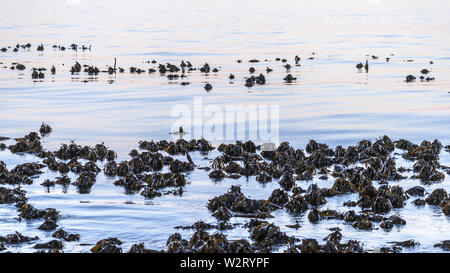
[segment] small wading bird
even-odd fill
[[[183,135],[189,134],[189,132],[185,132],[181,126],[180,126],[178,131],[172,132],[169,134],[175,135],[179,135],[179,138],[182,139],[183,137]]]

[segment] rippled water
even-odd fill
[[[0,136],[17,137],[36,130],[43,121],[51,124],[55,132],[42,140],[46,149],[55,150],[60,144],[75,140],[78,144],[91,145],[102,142],[119,153],[119,160],[128,159],[127,153],[141,140],[167,139],[175,118],[171,117],[171,108],[176,104],[192,105],[194,96],[201,96],[205,104],[227,105],[231,103],[280,105],[279,133],[281,141],[289,141],[294,147],[303,148],[311,138],[331,145],[351,145],[362,139],[373,139],[386,134],[394,139],[403,138],[416,142],[438,139],[445,145],[450,144],[450,34],[450,3],[446,1],[389,1],[382,0],[352,1],[275,1],[268,3],[257,1],[226,1],[214,4],[210,1],[42,1],[3,1],[0,10],[0,47],[31,42],[33,49],[0,53],[1,67],[20,61],[28,68],[23,72],[0,67]],[[81,234],[79,243],[66,243],[64,251],[87,251],[90,246],[80,246],[80,242],[90,244],[106,237],[118,237],[128,245],[142,241],[150,248],[161,250],[176,225],[190,225],[197,220],[214,221],[205,206],[208,199],[223,193],[233,184],[242,184],[244,193],[254,198],[267,198],[278,185],[275,181],[263,186],[253,179],[213,183],[202,170],[188,175],[189,184],[183,197],[165,196],[148,201],[139,195],[127,195],[109,179],[100,174],[90,194],[80,196],[72,186],[65,192],[59,186],[47,192],[40,184],[44,179],[56,177],[56,173],[49,172],[34,181],[34,185],[24,187],[32,204],[39,208],[53,207],[61,211],[60,227]],[[283,211],[275,212],[275,223],[291,235],[323,239],[331,226],[341,226],[344,239],[359,239],[370,249],[394,241],[417,239],[421,244],[415,251],[440,251],[432,245],[449,237],[449,218],[444,216],[439,208],[428,206],[417,208],[408,201],[407,207],[398,211],[408,224],[399,230],[373,232],[357,231],[339,221],[324,221],[317,225],[310,225],[305,215],[299,218],[303,227],[295,231],[283,226],[296,221]],[[95,80],[84,83],[85,75],[71,76],[69,70],[75,61],[104,68],[114,63],[114,57],[120,67],[138,66],[146,69],[155,65],[142,63],[154,59],[161,63],[189,60],[197,67],[206,62],[222,70],[206,77],[198,73],[191,73],[186,80],[191,84],[184,87],[159,75],[101,74]],[[37,235],[44,241],[52,235],[35,229],[42,221],[16,221],[17,213],[12,206],[0,205],[0,236],[18,230],[26,235]],[[260,74],[268,66],[275,70],[267,76],[267,84],[249,89],[243,86],[250,65]],[[285,84],[282,79],[286,74],[281,62],[274,62],[276,57],[287,58],[292,65],[295,54],[302,58],[300,67],[293,67],[291,73],[298,78],[293,84]],[[36,82],[31,79],[31,67],[50,67],[55,64],[57,74]],[[0,151],[0,160],[6,162],[10,169],[21,162],[39,160],[30,156],[20,156]],[[412,74],[419,76],[422,68],[428,68],[436,81],[404,83],[405,75]],[[60,51],[50,48],[54,44],[68,46],[72,43],[92,45],[91,51]],[[344,199],[357,199],[350,196],[331,198],[325,207],[344,210],[340,205]],[[242,226],[226,233],[232,238],[246,237],[249,233]],[[371,65],[369,73],[358,73],[354,65],[367,59]],[[433,188],[442,187],[450,192],[448,175],[443,183],[425,187],[430,193]],[[414,180],[406,180],[398,183],[406,189],[420,183]],[[192,154],[195,163],[207,165],[201,154]],[[318,183],[322,187],[330,187],[333,181],[324,182],[316,179],[305,184]],[[441,164],[450,164],[449,154],[442,151]],[[253,58],[269,61],[251,65],[245,61]],[[42,42],[45,46],[43,53],[36,52],[35,45]],[[21,245],[18,251],[32,251],[32,245]],[[214,86],[208,94],[203,88],[206,81]],[[231,72],[237,76],[232,85],[227,77]],[[378,55],[378,61],[365,56]],[[246,219],[231,219],[238,224]],[[235,63],[238,58],[244,60],[242,64]],[[186,236],[192,231],[180,231]],[[208,158],[218,155],[215,150]]]

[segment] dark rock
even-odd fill
[[[284,172],[282,177],[279,181],[280,186],[284,189],[287,190],[291,190],[294,185],[295,185],[295,181],[293,175],[289,172]]]
[[[85,194],[89,193],[91,188],[94,184],[96,180],[95,175],[95,174],[88,172],[84,172],[80,174],[80,175],[74,183],[73,181],[73,185],[77,186],[78,190],[80,194]]]
[[[357,218],[354,210],[349,210],[351,211],[348,211],[344,214],[344,218],[345,222],[352,222],[356,221],[356,217]]]
[[[122,253],[122,249],[119,247],[122,243],[121,241],[116,238],[107,238],[109,239],[104,239],[97,242],[95,246],[91,248],[91,252],[96,253]]]
[[[56,229],[57,225],[58,226],[55,220],[50,219],[46,219],[43,224],[41,224],[38,228],[38,229],[47,231]]]
[[[373,226],[372,222],[366,217],[359,219],[357,219],[352,225],[353,227],[357,229],[366,230],[371,230]]]
[[[228,209],[226,207],[222,206],[218,208],[217,208],[213,214],[213,215],[216,219],[224,221],[228,221],[232,216],[232,215]]]
[[[284,191],[279,189],[275,189],[271,194],[269,198],[268,197],[268,201],[279,206],[283,206],[285,204],[289,201],[289,197],[287,193]]]
[[[129,174],[122,178],[114,182],[114,185],[124,187],[127,193],[133,193],[137,191],[138,191],[144,187],[143,183],[139,180],[138,179],[133,173],[129,173]]]
[[[252,213],[263,212],[270,212],[272,209],[269,201],[265,200],[261,200],[247,199],[241,191],[239,186],[232,186],[228,192],[218,197],[214,197],[213,199],[209,200],[208,207],[210,211],[214,212],[220,208],[220,207],[224,207],[234,212]]]
[[[343,194],[354,193],[358,192],[357,188],[353,184],[346,180],[341,178],[338,178],[335,182],[332,188],[332,191],[338,194]]]
[[[417,206],[422,206],[426,204],[425,200],[421,199],[417,199],[412,202],[412,203]]]
[[[39,243],[33,246],[33,248],[38,249],[62,249],[63,247],[63,242],[60,240],[52,240],[46,243]]]
[[[141,193],[141,195],[145,197],[147,199],[152,199],[158,197],[160,197],[162,194],[159,192],[153,189],[154,188],[146,187]]]
[[[403,247],[414,247],[420,244],[416,241],[412,239],[410,240],[408,240],[400,242],[389,242],[392,243],[396,246]]]
[[[445,251],[450,251],[450,240],[445,240],[440,243],[438,244],[433,245],[435,246],[433,247],[438,247],[443,249]]]
[[[444,199],[448,198],[447,191],[441,188],[437,188],[439,189],[435,189],[425,200],[428,204],[433,205],[439,205]]]
[[[448,201],[443,204],[441,204],[442,210],[444,214],[444,215],[449,216],[450,216],[450,201]]]
[[[423,187],[419,186],[414,186],[416,187],[411,188],[406,191],[407,194],[413,196],[424,196],[425,194],[425,189]]]
[[[16,231],[15,233],[6,235],[7,236],[0,236],[0,242],[7,244],[20,244],[26,242],[34,241],[40,239],[36,236],[37,237],[31,237],[25,236],[20,233]]]
[[[320,212],[315,208],[314,208],[309,212],[308,217],[308,219],[311,223],[316,224],[318,223],[319,219],[319,214]]]
[[[389,220],[395,225],[405,225],[406,223],[406,221],[397,215],[393,215],[388,218],[388,220]]]
[[[280,231],[279,227],[276,226],[267,222],[263,222],[263,223],[253,228],[250,235],[251,239],[252,239],[257,242],[261,243],[262,242],[266,244],[267,245],[275,245],[285,243],[289,240],[288,236]]]
[[[80,235],[76,233],[69,234],[69,233],[65,231],[61,228],[60,228],[52,234],[52,237],[59,238],[57,239],[62,239],[69,242],[74,241],[79,241],[80,237]]]
[[[25,202],[27,200],[25,196],[25,191],[15,188],[17,189],[12,189],[1,187],[0,188],[0,204],[9,204],[21,202]],[[1,179],[1,173],[0,175],[0,181]]]
[[[291,76],[293,75],[289,74],[283,78],[284,81],[288,83],[290,83],[296,80],[298,78]]]
[[[383,197],[377,197],[373,203],[372,208],[373,212],[376,213],[386,213],[390,211],[392,207],[392,206],[391,202],[387,199]]]
[[[225,178],[226,176],[225,172],[221,170],[213,170],[209,175],[209,177],[213,179],[218,180]]]
[[[380,225],[381,228],[386,229],[392,229],[394,224],[393,223],[391,220],[384,220]]]
[[[129,253],[141,253],[139,254],[146,253],[157,253],[158,251],[151,250],[147,249],[144,247],[144,243],[140,243],[138,244],[133,244],[128,252]]]

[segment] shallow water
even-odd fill
[[[30,42],[34,47],[29,51],[0,53],[1,67],[17,61],[28,66],[24,73],[0,67],[0,136],[18,137],[37,130],[42,121],[48,123],[55,129],[43,142],[45,149],[56,150],[59,145],[74,140],[81,145],[92,145],[102,142],[119,153],[119,160],[128,159],[127,153],[141,140],[168,139],[175,118],[170,115],[174,104],[192,105],[194,97],[202,97],[205,104],[223,107],[228,104],[264,104],[279,105],[279,139],[303,149],[310,138],[333,146],[354,144],[364,138],[374,139],[386,134],[394,139],[403,138],[419,143],[425,139],[438,139],[445,145],[450,145],[450,48],[450,2],[434,1],[425,5],[422,1],[302,1],[279,1],[263,4],[258,1],[228,1],[213,5],[208,1],[148,1],[47,1],[3,1],[0,10],[0,47]],[[52,207],[61,211],[60,227],[81,234],[79,243],[66,243],[64,251],[88,251],[90,247],[78,245],[84,243],[92,244],[106,237],[117,237],[125,242],[125,251],[131,243],[144,242],[148,248],[163,249],[168,236],[177,230],[186,236],[193,231],[173,229],[178,225],[190,225],[199,219],[215,222],[206,208],[207,200],[226,191],[232,184],[241,184],[245,194],[255,198],[267,198],[278,185],[275,181],[262,186],[254,178],[212,182],[203,170],[190,173],[183,197],[169,195],[147,201],[139,195],[128,195],[100,173],[90,194],[80,196],[71,185],[66,193],[58,186],[48,192],[39,184],[48,177],[57,177],[56,173],[49,172],[35,180],[33,186],[25,186],[30,202],[38,208]],[[288,233],[299,237],[323,239],[335,225],[341,227],[344,238],[362,240],[366,249],[390,244],[386,242],[417,239],[422,245],[405,251],[440,251],[433,244],[448,238],[450,218],[444,216],[439,208],[428,206],[418,208],[408,202],[406,207],[397,212],[408,222],[406,226],[390,231],[358,231],[340,221],[328,220],[312,226],[304,215],[300,219],[302,227],[295,231],[284,226],[296,221],[283,211],[277,211],[273,221]],[[85,75],[72,76],[68,71],[75,61],[95,65],[102,69],[113,64],[116,56],[118,66],[155,67],[143,62],[155,59],[160,63],[190,60],[195,67],[207,62],[213,67],[221,67],[220,71],[206,76],[194,71],[188,75],[189,86],[179,86],[180,80],[170,81],[156,74],[100,74],[95,80],[84,83]],[[0,236],[17,230],[28,236],[37,235],[44,241],[50,239],[52,233],[36,230],[41,221],[15,221],[17,214],[13,206],[0,205]],[[267,76],[267,85],[249,88],[243,87],[250,66],[254,66],[258,75],[268,66],[275,70]],[[57,74],[36,82],[31,79],[31,67],[56,65]],[[37,160],[29,156],[20,156],[0,151],[0,160],[6,162],[9,169],[22,162]],[[404,83],[405,75],[412,74],[419,76],[422,68],[428,68],[436,81]],[[282,79],[286,74],[281,62],[274,61],[276,57],[287,58],[298,81],[286,85]],[[58,51],[51,48],[53,44],[68,46],[72,43],[92,45],[92,51]],[[365,61],[366,54],[379,56],[378,60],[369,59],[370,71],[358,73],[354,65]],[[342,210],[342,198],[357,199],[350,196],[329,199],[324,208]],[[247,237],[249,231],[240,226],[226,233],[232,238]],[[448,175],[443,183],[426,187],[428,192],[439,186],[450,192]],[[405,190],[420,183],[414,180],[398,182]],[[7,249],[13,251],[33,251],[31,244]],[[315,180],[307,183],[317,183],[321,187],[330,187],[334,181]],[[442,150],[441,164],[450,165],[449,154]],[[193,153],[195,163],[207,165],[200,154]],[[35,45],[42,42],[46,46],[43,52],[37,53]],[[301,57],[300,67],[293,66],[295,54]],[[208,94],[203,88],[206,81],[214,86]],[[250,64],[246,61],[253,58],[270,61]],[[229,72],[235,74],[234,85],[228,79]],[[231,219],[238,224],[247,219]],[[208,158],[218,155],[216,150]]]

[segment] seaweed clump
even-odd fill
[[[276,208],[271,202],[267,200],[256,200],[247,198],[241,191],[239,186],[232,186],[227,193],[209,200],[207,207],[211,212],[215,213],[221,210],[224,211],[228,210],[232,212],[239,213],[244,213],[240,216],[263,218],[272,217],[269,213]]]

